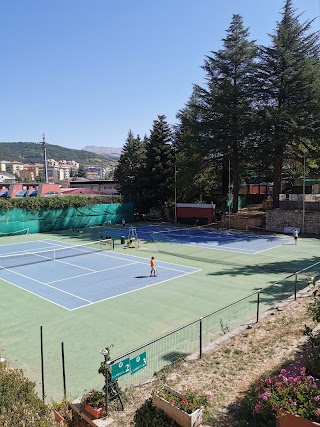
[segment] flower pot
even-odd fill
[[[162,410],[173,420],[182,427],[196,427],[201,425],[202,421],[202,408],[197,409],[193,413],[189,414],[178,408],[174,406],[162,397],[155,396],[154,401],[155,406]],[[173,390],[168,387],[166,387],[167,390],[179,397],[183,398],[183,395]]]
[[[89,413],[95,418],[97,419],[100,418],[104,410],[104,406],[96,409],[91,406],[86,404],[85,407],[85,411]]]
[[[277,426],[280,427],[314,427],[318,426],[320,427],[320,424],[314,421],[311,421],[300,416],[291,414],[289,412],[279,409],[281,410],[277,410]]]
[[[54,418],[57,423],[61,423],[61,422],[67,425],[67,423],[65,419],[57,410],[53,410],[54,414]]]

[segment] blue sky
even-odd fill
[[[193,83],[202,84],[204,76],[201,68],[206,54],[221,47],[221,42],[234,14],[243,15],[245,27],[250,27],[250,36],[260,44],[266,44],[270,41],[266,33],[272,33],[284,4],[282,0],[84,0],[3,0],[0,5],[0,51],[1,55],[0,104],[0,142],[13,141],[40,141],[44,132],[48,143],[70,148],[82,149],[85,145],[120,147],[124,144],[129,128],[136,135],[148,135],[158,114],[164,114],[170,124],[175,124],[177,111],[183,107],[191,94]],[[304,12],[303,19],[316,18],[320,16],[320,0],[293,0],[294,7],[300,12]],[[320,30],[319,17],[313,25],[314,30]]]

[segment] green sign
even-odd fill
[[[136,357],[130,360],[130,364],[131,374],[133,374],[143,368],[147,365],[146,352],[144,352],[142,353]]]
[[[130,372],[130,359],[128,358],[116,363],[115,362],[112,366],[111,372],[112,376],[112,380],[114,380]]]

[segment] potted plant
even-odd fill
[[[277,416],[277,423],[279,427],[303,427],[320,426],[320,390],[314,377],[306,374],[306,368],[302,368],[300,374],[296,376],[289,376],[285,369],[281,370],[280,375],[257,380],[252,391],[255,393],[255,399],[254,414],[262,414],[267,412],[271,409]]]
[[[104,392],[96,389],[92,389],[86,394],[82,397],[81,402],[82,409],[83,409],[89,413],[95,418],[100,418],[104,410],[106,398]]]
[[[203,407],[207,405],[208,401],[208,397],[200,395],[190,390],[186,390],[182,392],[178,392],[165,385],[163,388],[159,389],[154,392],[154,402],[155,406],[162,410],[172,419],[178,424],[183,427],[196,427],[202,424],[202,413]]]
[[[57,402],[53,401],[51,406],[53,410],[55,421],[59,423],[62,422],[66,425],[71,425],[72,419],[72,411],[70,407],[69,403],[66,399],[62,399],[64,400]]]

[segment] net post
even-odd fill
[[[201,360],[202,356],[202,348],[203,344],[202,340],[203,336],[202,331],[202,322],[203,318],[201,317],[200,316],[199,323],[199,357]]]
[[[295,275],[295,279],[294,290],[294,299],[296,302],[297,298],[297,284],[298,274],[296,271]]]

